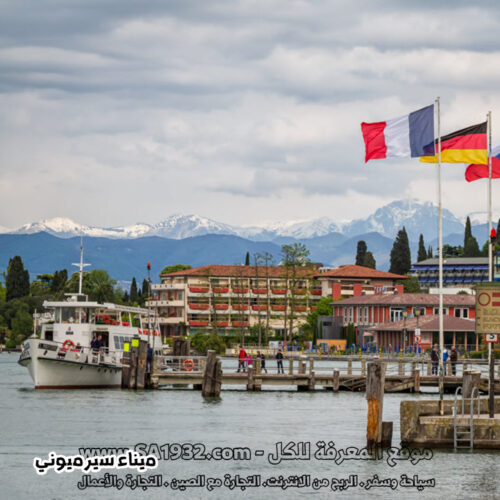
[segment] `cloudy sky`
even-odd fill
[[[406,198],[437,202],[436,167],[413,161],[376,160],[365,165],[360,122],[391,119],[432,103],[440,95],[443,134],[483,121],[488,110],[493,111],[493,143],[500,141],[499,49],[500,13],[494,2],[446,1],[403,1],[171,0],[0,0],[0,226],[12,227],[43,218],[66,216],[82,223],[109,226],[142,222],[155,223],[174,213],[195,213],[233,224],[254,224],[266,221],[329,216],[337,220],[363,217],[389,201]],[[464,182],[464,165],[446,165],[443,170],[443,205],[459,216],[486,208],[486,181]],[[494,212],[500,212],[500,196],[494,196]]]

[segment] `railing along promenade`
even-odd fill
[[[298,391],[309,391],[318,389],[364,391],[366,387],[366,365],[368,361],[381,360],[385,366],[385,392],[420,392],[422,386],[438,388],[439,376],[433,372],[433,365],[428,356],[384,358],[372,355],[362,356],[321,356],[295,356],[288,352],[283,362],[283,373],[277,373],[277,360],[273,357],[267,357],[264,369],[259,358],[249,357],[238,370],[239,361],[235,358],[222,357],[222,371],[221,382],[222,386],[246,386],[247,390],[261,390],[262,386],[296,387]],[[156,356],[151,377],[152,386],[181,386],[192,385],[194,389],[201,389],[206,360],[203,356],[165,356]],[[457,387],[461,386],[463,373],[467,370],[479,370],[481,374],[480,390],[487,391],[488,366],[486,360],[462,359],[455,364],[455,374],[450,361],[445,366],[444,387],[447,392],[454,392]],[[495,392],[500,394],[500,365],[497,360],[496,367]]]

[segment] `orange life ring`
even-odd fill
[[[183,363],[183,370],[186,371],[192,371],[194,367],[194,363],[192,359],[185,359]]]
[[[68,339],[66,340],[65,340],[61,348],[62,351],[66,351],[71,348],[73,348],[75,344],[74,343],[72,340]]]

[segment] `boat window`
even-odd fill
[[[72,307],[64,307],[66,308],[61,308],[61,319],[62,323],[73,323],[78,322],[78,316],[76,310],[76,308]]]
[[[55,311],[54,317],[55,323],[61,323],[61,308],[56,308]]]
[[[46,330],[44,334],[44,339],[47,340],[52,341],[53,339],[53,331],[51,330]]]

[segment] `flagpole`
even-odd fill
[[[487,115],[488,141],[488,169],[489,173],[488,180],[488,241],[490,236],[492,227],[492,172],[491,149],[491,111],[489,111]],[[493,282],[493,245],[489,241],[488,248],[488,263],[489,261],[488,270],[488,281]]]
[[[443,273],[442,230],[442,190],[441,145],[440,120],[440,97],[436,98],[437,110],[438,155],[438,242],[439,276],[439,377],[440,415],[444,415],[444,402],[443,398],[444,390],[444,378],[443,363],[444,341],[443,314]]]

